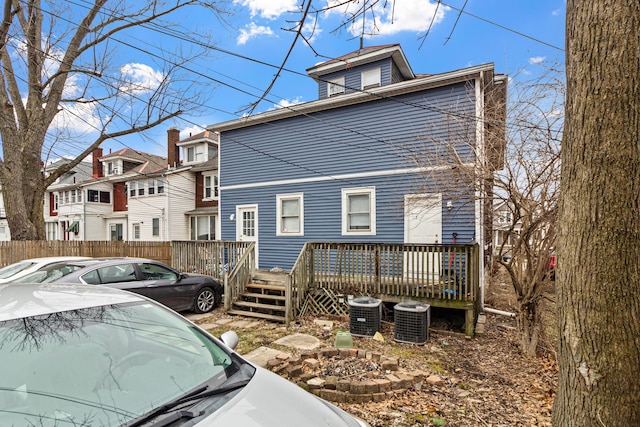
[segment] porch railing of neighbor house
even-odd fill
[[[428,300],[435,305],[452,308],[471,309],[478,298],[479,290],[479,250],[477,244],[417,244],[383,243],[307,242],[290,275],[291,284],[294,289],[298,288],[297,297],[293,299],[292,313],[296,313],[309,287],[317,287],[329,289],[344,295],[370,295],[390,301],[401,301],[407,299]]]

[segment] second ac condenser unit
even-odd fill
[[[394,305],[394,321],[395,325],[394,332],[394,340],[398,342],[418,344],[423,345],[429,338],[429,333],[428,329],[430,324],[430,305],[414,301],[406,301]]]

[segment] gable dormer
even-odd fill
[[[318,93],[319,99],[331,97],[354,92],[371,90],[386,85],[416,78],[399,44],[390,45],[367,47],[331,60],[316,65],[306,70],[308,75],[318,82]]]
[[[176,144],[182,151],[182,165],[198,164],[206,162],[215,158],[218,152],[217,145],[218,143],[216,134],[207,130],[185,139]]]

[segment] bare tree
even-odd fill
[[[0,134],[2,141],[2,155],[0,159],[0,177],[9,227],[14,240],[44,239],[43,198],[46,187],[81,161],[105,140],[147,130],[200,104],[204,85],[181,76],[181,66],[203,52],[168,52],[149,43],[159,31],[170,34],[176,27],[166,20],[183,9],[194,7],[207,8],[217,17],[221,11],[215,3],[196,0],[130,2],[119,0],[96,0],[80,2],[67,2],[35,0],[5,0],[0,35]],[[42,160],[48,156],[57,157],[74,152],[73,160],[45,177],[42,173]],[[118,64],[118,52],[134,50],[146,60],[130,64]],[[75,120],[84,123],[84,131],[74,131],[71,125]],[[141,62],[158,62],[159,72]]]
[[[535,355],[544,330],[541,316],[543,299],[552,286],[550,282],[554,277],[555,271],[550,270],[550,262],[555,250],[557,223],[557,205],[559,193],[560,147],[563,120],[564,86],[561,69],[554,64],[533,80],[513,82],[510,87],[510,102],[508,113],[507,139],[504,169],[495,174],[494,200],[501,203],[508,215],[497,215],[498,223],[506,237],[495,243],[493,259],[507,271],[517,298],[517,322],[520,335],[520,346],[527,355]]]
[[[494,234],[493,205],[499,204],[507,209],[508,214],[495,230],[501,237],[494,248],[489,243],[485,253],[506,270],[517,297],[518,305],[516,314],[521,338],[521,348],[526,354],[535,355],[541,336],[540,305],[550,281],[547,266],[555,245],[560,159],[560,140],[562,131],[564,88],[561,70],[556,67],[544,67],[536,79],[507,82],[505,76],[489,76],[485,82],[485,117],[478,117],[454,105],[434,106],[448,116],[447,130],[438,129],[428,130],[421,136],[422,144],[412,148],[408,157],[416,166],[428,171],[435,170],[433,166],[448,164],[450,168],[450,186],[440,179],[448,199],[457,205],[484,202],[485,243],[491,242]],[[425,188],[418,188],[416,192],[429,193],[429,183],[438,178],[432,171],[424,178]],[[484,152],[477,138],[477,121],[484,124]]]
[[[567,98],[565,127],[562,143],[563,157],[559,212],[557,294],[560,345],[558,354],[559,380],[553,412],[554,426],[640,426],[640,325],[640,109],[640,69],[637,64],[640,53],[640,3],[635,0],[578,2],[571,0],[567,2],[566,57]]]

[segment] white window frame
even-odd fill
[[[106,171],[105,175],[108,176],[119,175],[120,173],[120,168],[119,168],[121,161],[119,160],[114,160],[116,161],[112,161],[106,162]]]
[[[154,218],[152,218],[152,236],[157,237],[159,237],[161,233],[160,227],[161,228],[160,218],[156,217]]]
[[[197,241],[199,235],[204,234],[199,232],[198,226],[200,218],[207,218],[207,231],[206,235],[210,238],[205,240],[215,240],[217,237],[217,215],[201,215],[199,216],[190,216],[190,240]],[[210,239],[211,236],[214,239]]]
[[[128,197],[134,198],[132,197],[137,197],[137,181],[132,181],[128,183],[128,190],[129,192]]]
[[[364,90],[373,88],[381,86],[381,69],[378,67],[367,70],[361,71],[361,89]]]
[[[195,144],[188,146],[184,147],[184,156],[185,164],[190,164],[206,162],[204,144]]]
[[[203,200],[217,200],[219,195],[219,189],[218,178],[217,174],[207,174],[203,176]],[[207,178],[211,179],[210,180],[210,184],[207,186]],[[211,195],[207,196],[207,191],[209,189],[210,194]]]
[[[132,234],[133,240],[140,240],[141,230],[140,223],[135,223],[133,224],[132,225]]]
[[[276,194],[276,236],[304,236],[304,198],[303,193],[293,193],[289,194]],[[293,232],[283,230],[283,221],[282,202],[288,200],[294,200],[298,200],[298,209],[299,231]]]
[[[349,236],[376,235],[376,196],[375,187],[360,187],[356,188],[346,188],[342,189],[342,235]],[[350,197],[357,195],[369,195],[369,230],[349,230],[348,227],[349,221],[348,221],[350,213],[348,209]]]
[[[329,97],[337,95],[344,94],[345,92],[345,77],[343,76],[338,78],[327,80],[327,96]]]

